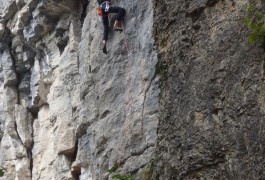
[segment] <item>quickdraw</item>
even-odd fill
[[[98,7],[97,10],[97,12],[99,16],[103,16],[103,11],[101,7]]]

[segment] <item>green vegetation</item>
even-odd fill
[[[0,177],[4,176],[4,170],[1,166],[0,169]]]
[[[117,180],[133,180],[132,176],[123,174],[120,174],[115,171],[119,170],[117,169],[123,165],[120,165],[122,164],[116,163],[107,171],[111,174],[111,178]]]
[[[248,14],[246,18],[244,19],[244,23],[250,30],[249,43],[253,45],[255,44],[256,45],[262,46],[264,49],[265,45],[265,13],[260,10],[258,10],[256,6],[252,4],[250,4],[246,9],[246,11]]]
[[[131,176],[129,175],[113,174],[115,175],[112,175],[112,179],[123,180],[133,180]]]

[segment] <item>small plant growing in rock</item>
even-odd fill
[[[119,180],[133,180],[132,176],[118,173],[116,172],[118,168],[122,166],[121,164],[117,163],[115,163],[108,171],[110,174],[112,179]]]
[[[246,9],[246,11],[248,14],[246,18],[244,19],[244,23],[250,30],[249,43],[253,45],[255,44],[258,45],[263,46],[261,47],[265,48],[265,13],[258,10],[256,6],[252,4],[250,4]]]
[[[0,167],[0,177],[3,177],[4,175],[4,168]]]

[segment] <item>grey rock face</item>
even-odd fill
[[[151,1],[136,1],[122,4],[116,3],[126,9],[125,28],[124,32],[115,32],[111,31],[109,40],[107,44],[109,54],[106,56],[99,51],[99,43],[102,38],[102,22],[96,21],[98,17],[93,11],[97,5],[96,2],[90,2],[89,7],[88,14],[84,24],[83,30],[89,29],[82,36],[82,40],[80,44],[80,77],[81,102],[78,125],[77,129],[82,137],[78,142],[77,164],[81,164],[82,169],[96,179],[104,179],[108,177],[107,169],[111,168],[118,161],[122,162],[123,166],[119,170],[123,173],[130,173],[134,174],[150,162],[153,156],[156,139],[156,135],[158,108],[158,95],[160,91],[158,86],[159,78],[155,75],[156,54],[153,50],[152,29],[152,6]],[[113,22],[113,16],[110,16],[111,22]],[[81,178],[85,179],[83,175],[81,173]]]
[[[7,48],[2,54],[2,69],[4,77],[3,76],[4,80],[4,86],[12,86],[16,85],[17,81],[17,78],[15,73],[13,64],[10,52]]]
[[[145,177],[146,166],[149,166],[155,152],[155,147],[159,105],[158,96],[160,91],[159,86],[159,77],[155,72],[155,67],[157,60],[156,53],[153,49],[152,28],[152,1],[138,1],[126,3],[119,1],[114,3],[126,9],[127,14],[124,24],[125,32],[115,32],[111,30],[108,45],[109,53],[107,57],[98,49],[102,38],[103,27],[95,11],[97,5],[96,1],[89,2],[86,18],[82,27],[79,19],[82,11],[81,2],[72,0],[58,1],[15,0],[17,1],[0,1],[2,15],[0,30],[0,38],[1,75],[1,84],[0,97],[5,100],[0,105],[1,145],[0,165],[7,168],[5,179],[51,179],[107,179],[110,174],[106,171],[119,161],[124,165],[117,170],[121,173],[131,174],[139,179]],[[110,16],[111,27],[113,26],[114,16]]]
[[[155,1],[154,6],[155,12],[154,29],[161,73],[163,74],[161,104],[158,133],[156,166],[153,174],[153,179],[263,179],[265,176],[263,171],[264,167],[264,142],[264,119],[263,66],[264,52],[260,49],[249,45],[247,41],[248,34],[243,24],[244,13],[243,8],[248,5],[246,1],[216,1],[210,4],[205,1],[180,1]]]
[[[121,165],[116,171],[121,174],[130,174],[136,180],[150,179],[264,179],[264,112],[263,51],[257,47],[248,46],[247,37],[248,33],[243,25],[244,9],[248,2],[241,0],[236,1],[220,0],[166,0],[162,1],[158,0],[113,1],[113,4],[126,8],[126,16],[123,23],[124,32],[112,31],[115,15],[109,15],[111,29],[107,45],[108,55],[103,54],[100,49],[100,43],[102,39],[103,25],[95,11],[98,6],[95,0],[89,2],[84,21],[81,26],[80,18],[83,8],[80,1],[66,0],[12,0],[0,1],[0,133],[0,165],[7,169],[4,179],[38,180],[43,179],[93,180],[110,179],[109,169],[117,163]]]

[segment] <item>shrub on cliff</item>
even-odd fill
[[[133,180],[132,176],[123,174],[120,174],[115,171],[119,170],[117,169],[123,165],[119,163],[115,163],[108,171],[110,174],[112,179],[119,180]]]
[[[0,177],[4,176],[4,172],[2,168],[0,168]]]
[[[265,50],[265,13],[260,10],[258,10],[256,6],[252,4],[250,4],[246,9],[247,14],[248,14],[246,18],[244,19],[244,23],[250,30],[249,43],[253,45],[257,45],[262,46]]]

